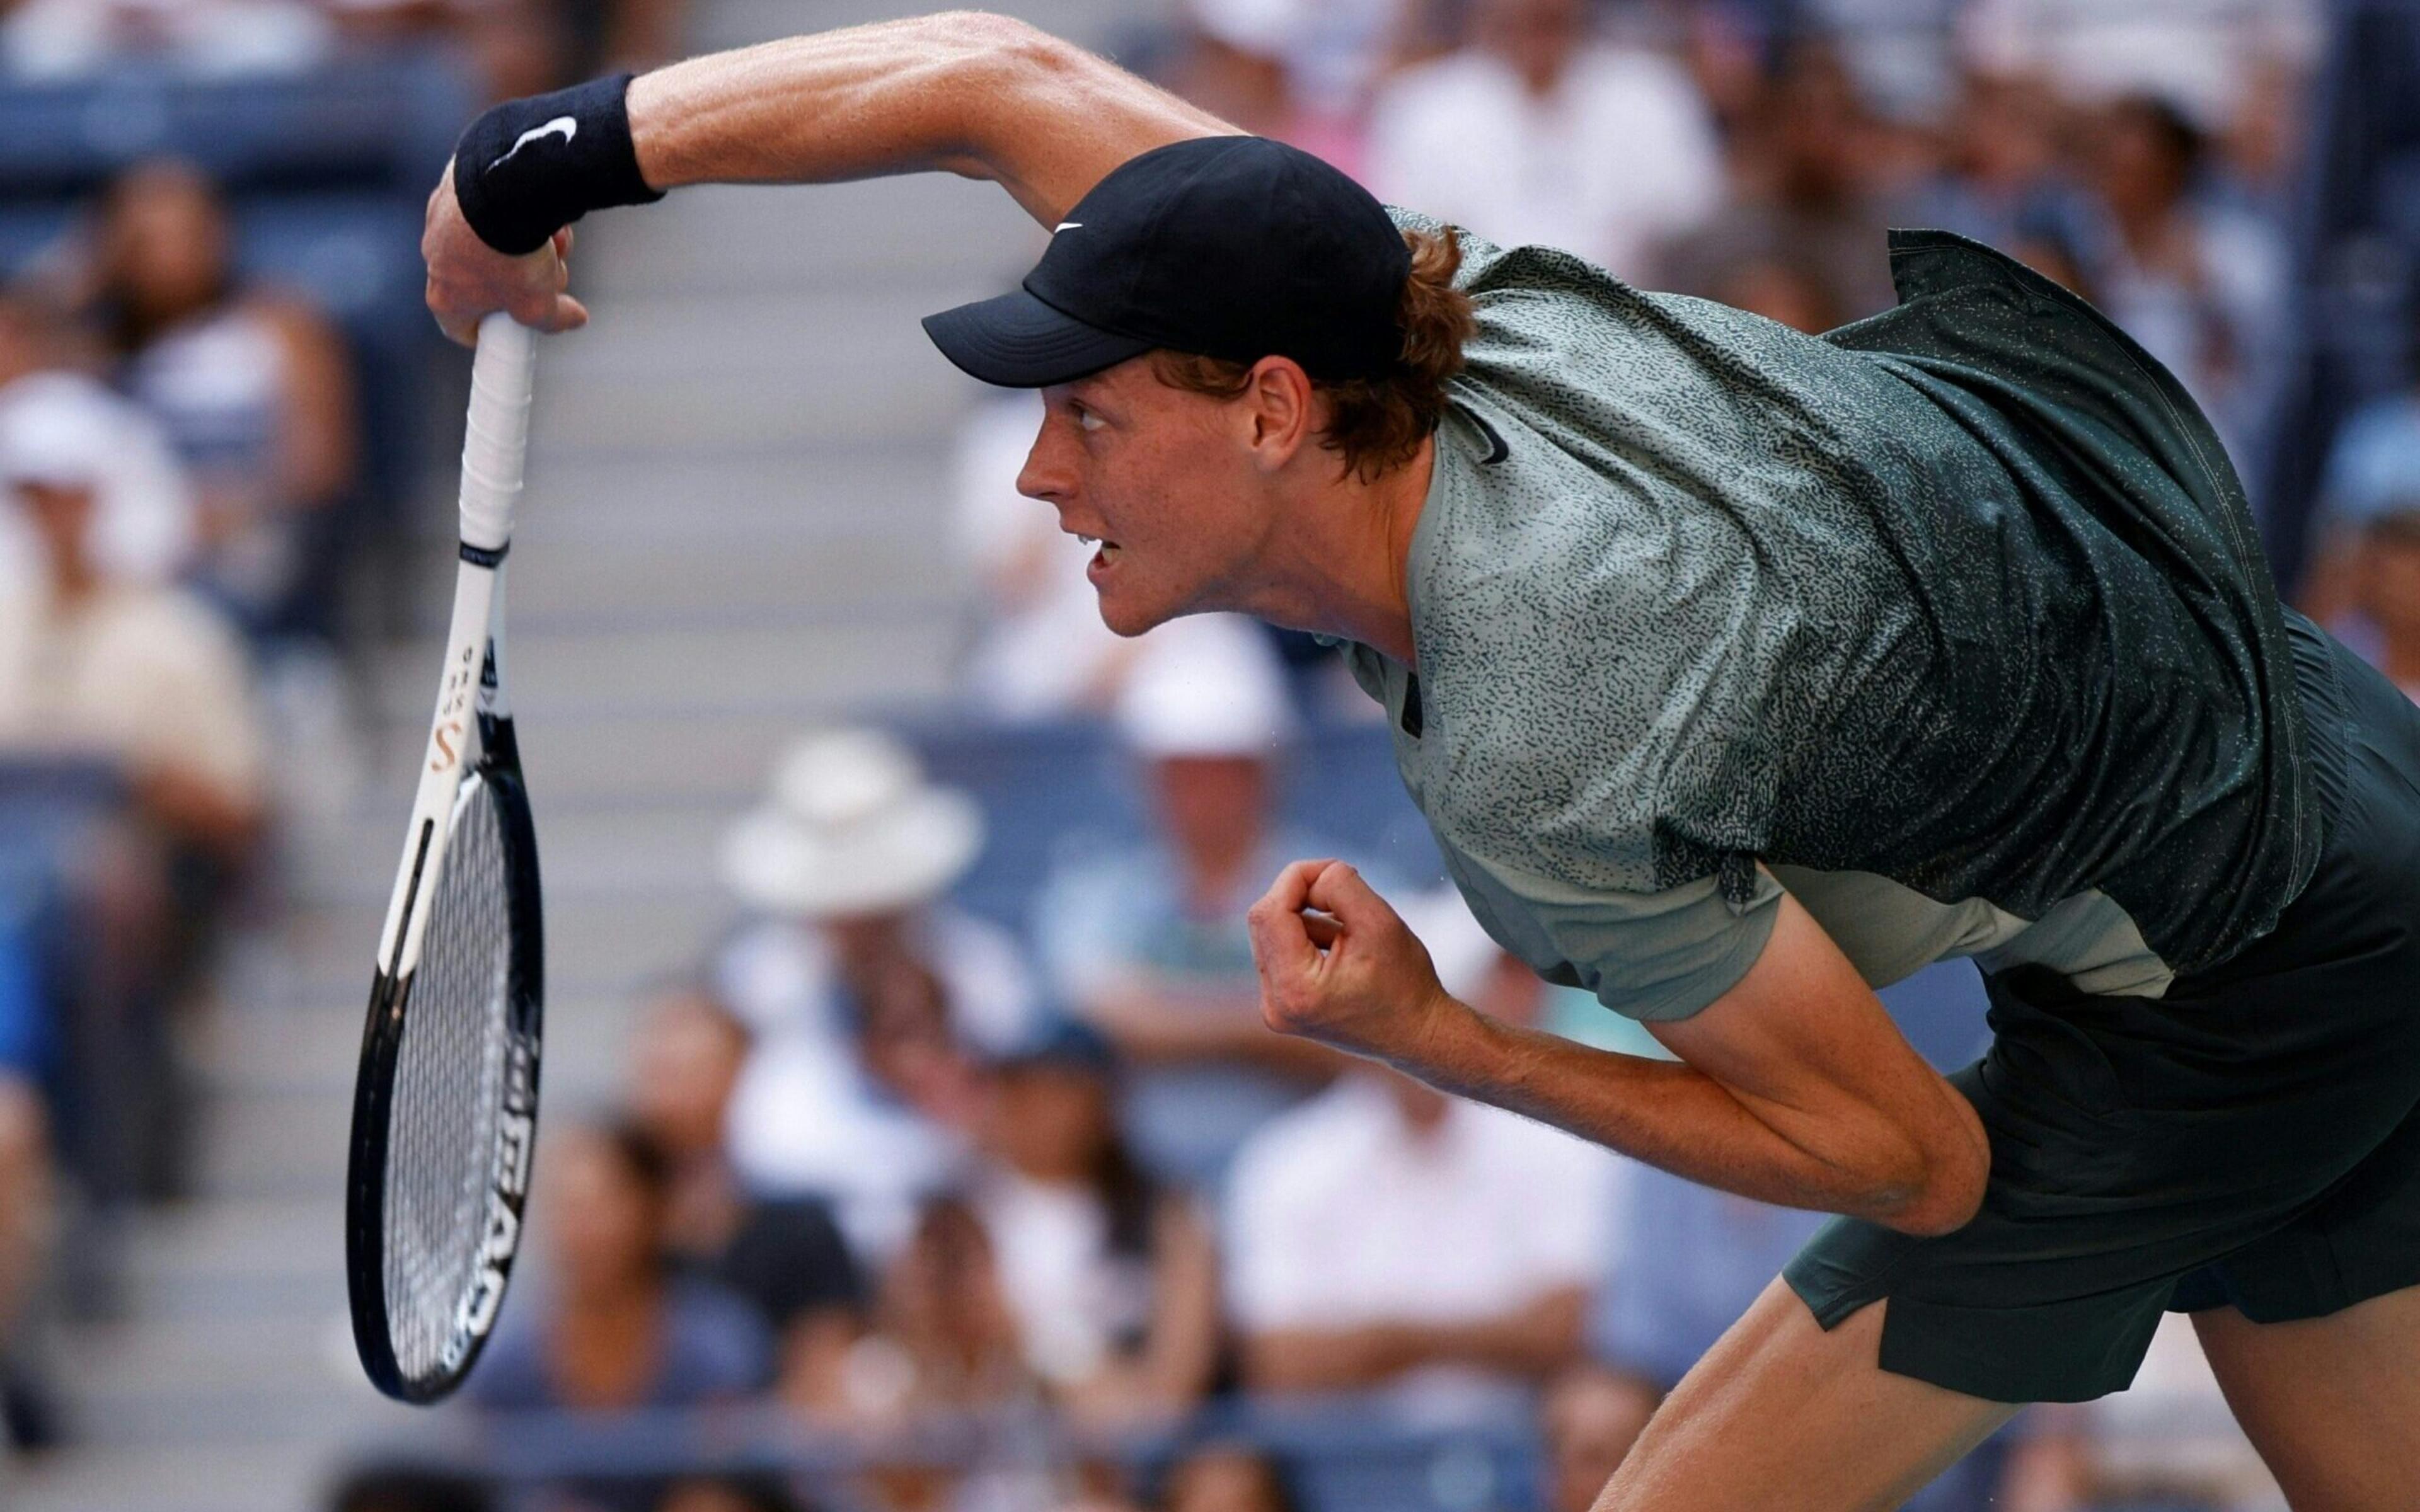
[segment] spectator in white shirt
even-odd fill
[[[1373,107],[1366,162],[1368,182],[1380,198],[1432,213],[1502,245],[1536,243],[1574,252],[1627,279],[1647,273],[1650,248],[1704,224],[1722,203],[1724,171],[1710,113],[1684,66],[1658,53],[1590,42],[1582,0],[1481,0],[1475,8],[1476,44],[1399,74],[1380,88]]]
[[[101,759],[123,769],[142,810],[173,843],[225,867],[241,863],[256,838],[263,812],[262,744],[247,662],[233,631],[208,605],[180,590],[111,576],[94,550],[95,521],[116,464],[121,433],[107,410],[65,389],[52,389],[0,408],[0,480],[38,552],[39,579],[0,601],[0,751]]]
[[[991,1159],[971,1191],[973,1205],[992,1239],[1003,1288],[1029,1364],[1065,1407],[1094,1422],[1178,1417],[1194,1405],[1209,1382],[1218,1345],[1217,1261],[1208,1225],[1189,1195],[1152,1180],[1127,1151],[1114,1121],[1115,1055],[1102,1036],[1079,1024],[1062,1023],[992,1067],[981,1141]]]
[[[120,810],[85,816],[51,857],[93,948],[75,952],[62,1040],[78,1073],[82,1102],[75,1144],[87,1192],[106,1204],[139,1189],[164,1195],[178,1191],[190,1142],[179,1126],[189,1105],[162,1013],[182,1000],[209,957],[230,889],[253,856],[265,816],[262,737],[249,669],[236,634],[207,603],[174,587],[113,575],[95,540],[125,437],[113,410],[74,389],[21,380],[0,410],[0,516],[16,527],[32,569],[0,594],[0,754],[99,765],[121,779],[128,800]]]
[[[260,285],[237,266],[232,209],[219,185],[192,164],[157,159],[131,167],[107,185],[96,208],[86,301],[120,363],[116,379],[164,429],[194,487],[201,541],[192,579],[256,636],[283,637],[306,627],[325,512],[348,496],[358,482],[360,434],[349,355],[344,335],[314,300]]]
[[[1279,764],[1295,721],[1282,674],[1262,627],[1234,614],[1181,618],[1147,635],[1117,709],[1119,732],[1137,763],[1155,822],[1153,842],[1070,857],[1048,877],[1036,911],[1038,947],[1059,997],[1113,1041],[1133,1069],[1125,1083],[1122,1118],[1138,1157],[1156,1175],[1206,1193],[1216,1189],[1242,1140],[1334,1073],[1340,1059],[1326,1049],[1266,1031],[1244,913],[1292,856],[1342,855],[1330,841],[1280,828],[1274,810]]]
[[[966,794],[927,784],[914,753],[886,733],[842,729],[802,738],[777,767],[771,801],[741,820],[727,836],[722,857],[726,885],[761,917],[734,935],[715,963],[717,993],[756,1038],[731,1101],[729,1153],[745,1184],[760,1195],[814,1194],[830,1201],[853,1251],[878,1265],[907,1240],[920,1197],[948,1183],[962,1163],[974,1088],[967,1057],[1014,1043],[1029,1032],[1034,1007],[1031,973],[1007,933],[950,907],[941,898],[972,863],[983,841],[983,817]]]
[[[1584,1298],[1603,1270],[1621,1161],[1605,1149],[1498,1109],[1450,1098],[1392,1072],[1357,1067],[1311,1103],[1266,1126],[1238,1154],[1228,1199],[1230,1309],[1242,1340],[1245,1381],[1259,1391],[1387,1388],[1405,1412],[1445,1421],[1499,1410],[1572,1362],[1579,1352]],[[1538,983],[1483,936],[1457,900],[1439,894],[1408,906],[1450,991],[1484,1011],[1517,1019],[1530,1016]]]

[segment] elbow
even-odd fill
[[[1962,1228],[1978,1211],[1986,1186],[1979,1175],[1970,1180],[1962,1176],[1931,1178],[1918,1187],[1894,1194],[1894,1199],[1876,1215],[1878,1222],[1897,1231],[1919,1238],[1942,1237]]]
[[[931,165],[972,179],[997,179],[1001,133],[1031,131],[1036,113],[1082,70],[1087,54],[1074,45],[1018,18],[970,9],[933,15],[921,20],[936,76],[947,79],[947,94],[956,101],[951,145]]]
[[[1952,1096],[1957,1114],[1923,1137],[1906,1140],[1900,1157],[1891,1162],[1889,1174],[1875,1186],[1866,1215],[1887,1227],[1915,1237],[1932,1238],[1955,1232],[1973,1219],[1981,1205],[1989,1180],[1990,1164],[1989,1143],[1978,1119],[1963,1098]]]
[[[951,54],[1047,75],[1066,70],[1082,54],[1074,45],[1023,20],[993,12],[968,10],[933,15],[925,20]]]

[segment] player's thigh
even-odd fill
[[[2198,1312],[2192,1317],[2207,1355],[2236,1417],[2280,1482],[2296,1512],[2408,1512],[2420,1479],[2420,1286],[2368,1299],[2325,1318],[2256,1324],[2231,1306]]]
[[[1788,1286],[1777,1279],[1674,1389],[1595,1504],[1595,1512],[1745,1512],[1765,1507],[1818,1512],[1895,1507],[2011,1416],[2016,1409],[1885,1372],[1877,1364],[1885,1302],[1874,1303],[1826,1333]]]

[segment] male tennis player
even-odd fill
[[[1893,1504],[2030,1399],[2086,1399],[2126,1384],[2164,1308],[2189,1310],[2239,1416],[2301,1508],[2410,1508],[2420,1473],[2420,715],[2309,624],[2280,612],[2226,457],[2176,381],[2076,299],[1991,253],[1936,233],[1893,239],[1900,309],[1819,340],[1714,304],[1638,292],[1560,252],[1497,248],[1376,202],[1316,160],[1231,129],[1084,53],[1006,20],[959,14],[793,39],[497,107],[470,129],[428,211],[429,302],[458,338],[494,308],[555,330],[586,318],[565,290],[567,221],[694,181],[824,181],[933,168],[999,181],[1055,236],[1020,291],[926,321],[942,351],[979,378],[1042,390],[1046,413],[1019,486],[1101,546],[1089,569],[1109,625],[1129,634],[1198,609],[1237,609],[1338,639],[1391,720],[1401,769],[1471,905],[1508,949],[1649,1025],[1678,1062],[1615,1056],[1490,1022],[1443,995],[1419,944],[1348,868],[1311,859],[1286,869],[1252,918],[1269,1020],[1739,1194],[1842,1212],[1681,1387],[1603,1496],[1603,1508],[1868,1507]],[[1984,1061],[1945,1081],[1903,1043],[1869,987],[1954,953],[1985,967],[1997,1039]]]

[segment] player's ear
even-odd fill
[[[1314,385],[1300,365],[1288,358],[1273,356],[1263,359],[1250,369],[1242,398],[1247,440],[1261,470],[1269,473],[1282,469],[1312,436],[1315,421]]]

